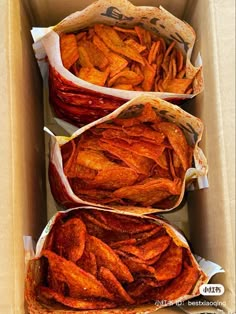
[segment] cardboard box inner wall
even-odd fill
[[[1,255],[0,260],[0,313],[24,313],[24,260],[23,235],[31,235],[36,241],[48,219],[56,209],[50,194],[46,178],[47,144],[48,137],[44,135],[43,126],[45,125],[58,134],[63,132],[48,115],[48,109],[44,118],[42,81],[32,48],[32,40],[30,31],[33,26],[48,26],[53,25],[72,12],[82,9],[94,1],[51,0],[15,1],[1,0],[0,5],[2,15],[0,21],[1,30],[0,55],[0,67],[1,81],[0,88],[1,104],[0,108],[1,132],[0,160],[1,168],[0,193],[1,197],[0,244]],[[201,118],[206,126],[201,146],[207,156],[209,167],[209,189],[188,193],[188,206],[165,216],[184,227],[196,253],[221,265],[227,272],[215,276],[211,282],[224,284],[225,292],[222,297],[211,297],[213,301],[222,301],[227,313],[234,312],[235,282],[235,244],[234,240],[235,204],[235,146],[234,54],[234,1],[187,0],[145,1],[130,1],[136,5],[142,4],[156,6],[161,5],[178,17],[183,19],[193,26],[197,34],[197,39],[193,56],[200,50],[203,59],[205,86],[204,92],[185,105],[185,109]]]

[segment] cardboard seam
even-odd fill
[[[214,0],[210,0],[209,3],[209,9],[212,14],[208,15],[211,17],[210,22],[212,26],[212,49],[215,53],[212,57],[213,63],[213,67],[215,70],[216,75],[215,76],[214,84],[215,100],[217,123],[216,122],[217,127],[219,142],[220,143],[219,156],[221,167],[222,168],[218,169],[221,174],[220,179],[222,182],[221,189],[222,187],[221,195],[223,196],[222,200],[225,204],[224,208],[227,212],[227,215],[224,215],[224,224],[227,231],[227,241],[230,237],[230,243],[227,243],[228,250],[233,247],[233,233],[230,216],[230,208],[229,210],[230,202],[230,198],[228,190],[229,183],[228,181],[228,177],[223,171],[223,169],[226,169],[226,163],[227,161],[224,153],[225,151],[225,144],[223,123],[222,114],[222,99],[220,91],[220,71],[219,66],[217,60],[219,60],[218,47],[219,49],[219,41],[217,36],[216,13],[215,9],[216,4]],[[227,313],[229,310],[228,306],[220,306],[219,309],[223,310]],[[231,297],[233,296],[232,285],[231,281],[231,287],[227,287],[228,291],[232,291]],[[229,262],[226,263],[229,265]],[[226,268],[226,272],[228,271]]]
[[[222,132],[220,137],[220,141],[223,147],[221,151],[226,152],[225,148],[224,129],[224,125],[222,117],[222,99],[220,91],[220,72],[218,62],[215,60],[219,60],[218,50],[219,48],[219,41],[218,36],[216,36],[217,32],[216,17],[215,7],[216,5],[214,1],[210,1],[211,4],[213,16],[212,22],[214,31],[212,33],[214,38],[213,43],[215,43],[214,47],[215,55],[214,66],[217,71],[217,75],[215,80],[216,86],[215,90],[216,94],[216,99],[218,99],[218,102],[215,102],[218,104],[217,109],[219,109],[217,117],[217,123],[218,129]],[[228,180],[228,176],[224,176],[223,172],[221,179],[221,180],[226,181],[222,184],[223,193],[227,195],[227,197],[223,200],[228,202],[226,207],[227,209],[230,205],[230,196],[228,191],[229,189],[224,187],[229,185]],[[223,165],[221,170],[227,168],[226,165],[227,161],[226,160],[225,154],[221,154],[221,160]],[[230,233],[232,237],[231,239],[233,244],[233,232],[231,227],[231,223],[229,222]],[[227,210],[228,213],[230,213],[230,210]]]
[[[20,11],[20,7],[19,3],[11,2],[10,0],[8,8],[8,18],[10,29],[8,39],[8,61],[9,75],[8,79],[9,93],[9,112],[10,129],[14,131],[11,132],[11,166],[12,194],[12,219],[11,223],[13,232],[19,229],[19,221],[14,218],[19,216],[17,212],[17,199],[13,191],[16,191],[17,173],[16,168],[19,167],[19,163],[17,161],[14,147],[17,139],[15,134],[16,130],[16,119],[15,112],[16,100],[14,96],[15,88],[14,89],[15,83],[14,74],[16,73],[15,64],[12,60],[14,59],[13,53],[15,49],[16,36],[18,36],[18,32],[15,36],[15,34],[13,30],[20,25],[19,17]],[[18,290],[19,286],[24,287],[23,282],[18,281],[22,279],[19,275],[21,271],[24,271],[24,268],[19,271],[19,267],[24,266],[24,261],[19,265],[19,257],[24,257],[24,254],[19,254],[19,243],[20,239],[15,239],[15,236],[19,236],[21,232],[15,233],[12,245],[12,255],[11,259],[13,267],[13,276],[12,289],[13,293],[12,300],[15,302],[11,304],[11,309],[20,313],[24,304],[24,292]],[[22,241],[22,249],[23,247],[23,239]]]
[[[9,68],[8,74],[9,74],[7,78],[8,80],[9,94],[8,93],[9,99],[9,103],[8,101],[9,109],[9,115],[10,129],[13,130],[12,125],[13,127],[13,107],[12,84],[12,71],[11,54],[9,53],[7,57],[8,59],[8,70]],[[10,141],[11,145],[9,145],[10,149],[10,154],[11,158],[10,162],[11,166],[12,164],[10,177],[12,188],[12,190],[15,190],[14,185],[14,181],[15,175],[14,171],[15,163],[13,151],[14,151],[14,145],[13,134],[11,131],[10,137]],[[17,259],[16,254],[15,242],[13,238],[13,241],[11,251],[12,254],[11,263],[13,265],[12,269],[13,273],[13,277],[14,279],[12,283],[12,288],[14,292],[16,291],[16,283],[18,279],[16,275],[15,266],[14,268]],[[12,16],[11,11],[13,6],[11,2],[10,3],[7,7],[7,11],[9,30],[9,34],[7,44],[7,51],[11,51],[12,45],[12,35],[11,31],[12,27]],[[15,230],[14,214],[15,208],[15,201],[13,193],[11,195],[11,202],[12,206],[11,210],[12,212],[12,216],[11,220],[12,230]],[[11,304],[11,307],[16,305],[17,301],[16,294],[14,293],[12,297],[11,297],[15,304]],[[9,2],[6,1],[7,5]]]

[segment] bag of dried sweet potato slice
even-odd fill
[[[185,99],[191,98],[203,91],[203,79],[201,59],[199,56],[196,66],[192,64],[191,55],[194,46],[196,35],[192,27],[185,22],[177,18],[162,7],[135,6],[126,0],[119,1],[111,0],[99,0],[82,10],[68,16],[58,24],[49,28],[33,28],[32,33],[35,42],[33,46],[45,83],[45,87],[49,93],[49,102],[53,108],[55,116],[78,126],[91,122],[106,115],[127,101],[137,96],[141,93],[154,94],[161,98],[170,100],[176,103],[180,103]]]

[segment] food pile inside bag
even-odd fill
[[[116,205],[149,206],[165,209],[173,206],[181,193],[186,171],[192,166],[193,147],[189,145],[183,132],[177,125],[159,116],[149,102],[144,105],[140,107],[140,114],[130,118],[120,116],[112,120],[99,124],[85,132],[79,137],[62,146],[61,149],[63,161],[64,172],[68,179],[74,193],[83,200],[104,204]]]
[[[162,7],[135,6],[127,0],[99,0],[89,5],[85,10],[74,12],[55,25],[47,28],[33,28],[32,33],[35,42],[33,48],[43,77],[46,94],[46,106],[51,106],[54,116],[79,127],[105,116],[129,100],[143,93],[156,95],[162,99],[167,99],[177,104],[182,105],[183,101],[195,97],[204,89],[202,63],[200,54],[192,64],[191,58],[196,38],[195,31],[190,25],[176,17]]]
[[[81,79],[97,85],[127,90],[146,91],[167,92],[181,94],[190,94],[193,92],[192,83],[195,77],[189,78],[186,77],[186,64],[185,57],[182,51],[176,47],[176,40],[168,40],[139,26],[135,26],[129,29],[116,26],[110,26],[103,24],[94,24],[96,25],[75,33],[60,33],[60,42],[61,56],[64,67]]]
[[[198,145],[203,133],[203,125],[201,121],[178,107],[156,97],[139,96],[125,104],[109,115],[79,129],[69,137],[51,135],[49,169],[49,179],[51,191],[54,198],[62,208],[68,208],[78,206],[82,204],[106,207],[144,214],[170,210],[179,206],[185,195],[185,191],[190,188],[207,188],[207,162],[204,155]]]
[[[38,258],[41,262],[40,270],[44,273],[38,284],[35,288],[36,300],[46,306],[54,306],[58,303],[67,307],[82,310],[118,308],[156,302],[156,307],[162,307],[184,298],[191,298],[199,293],[199,285],[208,279],[206,275],[200,268],[192,254],[188,245],[181,235],[165,222],[158,218],[129,216],[107,211],[103,211],[92,208],[81,209],[69,211],[65,214],[58,214],[38,254]]]

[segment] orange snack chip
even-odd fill
[[[65,68],[68,69],[78,60],[79,56],[78,48],[77,45],[76,36],[73,34],[63,34],[60,38],[60,45],[62,62]]]
[[[95,85],[127,90],[167,92],[181,94],[188,94],[193,92],[192,83],[194,78],[190,79],[186,77],[185,60],[186,58],[178,47],[176,41],[169,41],[152,33],[152,32],[139,26],[135,26],[129,29],[116,26],[101,24],[95,24],[95,25],[79,31],[76,33],[62,34],[60,38],[60,42],[62,61],[65,67],[78,77]]]

